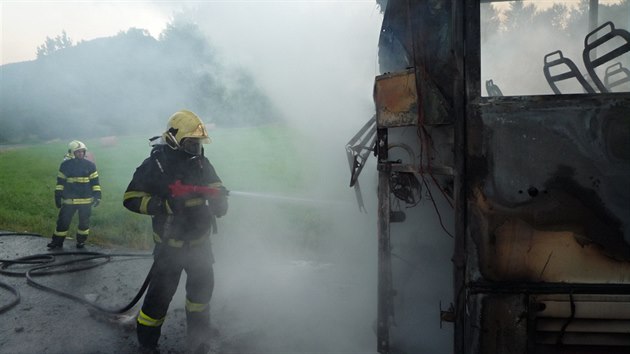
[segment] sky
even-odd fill
[[[2,0],[0,4],[0,65],[36,59],[36,51],[38,46],[44,43],[47,37],[54,38],[65,30],[68,36],[75,42],[116,35],[120,31],[133,27],[147,29],[153,36],[157,36],[165,27],[170,18],[166,6],[147,2],[133,1],[8,1]]]

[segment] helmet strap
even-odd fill
[[[173,129],[170,129],[164,133],[164,137],[166,142],[168,146],[175,150],[181,149],[180,148],[180,146],[175,137],[171,131]]]

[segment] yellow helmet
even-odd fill
[[[75,151],[82,150],[87,151],[87,149],[86,145],[82,142],[77,140],[72,140],[68,145],[68,153],[73,154],[74,154]]]
[[[204,124],[202,120],[193,112],[186,110],[180,110],[172,115],[169,119],[167,125],[167,129],[161,138],[173,149],[181,149],[190,153],[197,154],[197,152],[187,151],[183,145],[184,139],[191,138],[198,144],[200,150],[200,144],[206,144],[211,142]]]

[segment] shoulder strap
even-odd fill
[[[155,161],[155,162],[162,174],[166,174],[163,165],[160,160],[163,156],[163,152],[161,147],[159,146],[155,146],[152,150],[150,155],[152,160]]]

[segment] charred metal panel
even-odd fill
[[[378,54],[380,73],[398,72],[406,69],[412,67],[413,58],[411,42],[411,33],[409,30],[408,1],[386,1],[386,3],[378,46],[379,50]]]
[[[389,130],[389,141],[376,145],[379,151],[392,150],[392,157],[379,153],[379,181],[386,179],[392,184],[393,177],[403,171],[409,175],[425,175],[427,180],[438,181],[441,192],[448,198],[452,198],[454,169],[453,146],[454,142],[453,117],[455,99],[453,73],[459,71],[454,63],[452,47],[452,7],[449,1],[423,1],[389,0],[386,7],[379,43],[379,62],[382,74],[376,78],[374,94],[378,127],[385,131]],[[418,323],[405,329],[396,325],[395,310],[400,314],[431,305],[414,303],[417,299],[408,297],[400,281],[410,278],[408,271],[402,268],[399,261],[392,264],[389,246],[389,229],[384,226],[385,215],[389,216],[390,191],[379,187],[379,230],[379,258],[385,262],[379,262],[379,287],[378,352],[389,353],[422,351],[403,338],[405,331],[414,330],[421,336],[424,324]],[[420,216],[412,214],[413,209],[406,209],[407,219],[420,220]],[[404,130],[414,141],[404,136]],[[390,169],[391,173],[384,174],[384,169]],[[425,272],[422,268],[413,272]],[[418,239],[426,238],[417,234]]]
[[[483,335],[481,336],[478,351],[481,353],[525,353],[527,346],[527,323],[526,318],[527,310],[527,297],[523,295],[488,295],[481,297],[481,328]]]
[[[630,283],[630,254],[628,218],[630,214],[630,189],[627,184],[630,177],[630,161],[617,158],[623,154],[612,155],[609,151],[620,148],[617,139],[607,126],[625,120],[630,124],[628,113],[630,100],[622,98],[612,99],[557,98],[552,96],[543,98],[523,98],[479,105],[476,123],[469,126],[469,160],[476,163],[470,165],[469,176],[471,218],[480,218],[471,234],[478,249],[480,260],[478,277],[496,281],[517,279],[524,281]]]
[[[389,331],[394,313],[393,308],[393,294],[391,259],[390,214],[390,198],[389,179],[391,175],[391,167],[388,161],[388,131],[384,128],[378,127],[376,149],[378,162],[377,166],[378,170],[378,220],[377,224],[378,230],[378,288],[377,349],[379,353],[389,353],[390,347],[390,335]]]
[[[454,88],[454,79],[458,74],[452,49],[452,5],[450,1],[407,1],[410,17],[411,44],[413,51],[413,63],[416,71],[418,90],[421,102],[420,117],[421,124],[433,125],[452,124],[454,120],[453,112]]]
[[[379,44],[379,60],[382,73],[404,70],[412,66],[418,77],[417,85],[420,98],[420,120],[425,124],[451,124],[454,118],[452,114],[454,88],[453,75],[457,70],[453,56],[451,43],[452,29],[452,6],[450,1],[424,1],[390,0],[387,5],[384,17]]]
[[[388,353],[390,349],[390,339],[389,328],[392,324],[393,312],[393,295],[391,260],[390,231],[389,221],[390,223],[389,178],[391,173],[386,164],[380,165],[378,189],[379,200],[378,243],[378,263],[379,267],[378,276],[378,296],[377,345],[378,352],[383,353]]]

